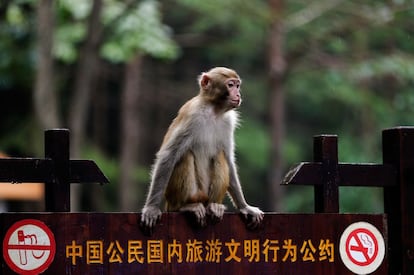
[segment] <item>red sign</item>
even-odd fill
[[[349,270],[357,274],[369,274],[376,270],[381,264],[383,260],[385,252],[385,246],[383,238],[380,232],[375,227],[368,223],[364,222],[357,222],[347,227],[341,237],[340,244],[340,253],[342,260]]]
[[[50,229],[42,222],[38,220],[26,219],[15,223],[10,227],[5,236],[3,242],[3,256],[8,266],[14,271],[20,274],[28,274],[32,275],[41,273],[47,269],[52,262],[54,258],[56,247],[54,236]]]

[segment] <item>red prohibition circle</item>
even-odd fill
[[[55,255],[56,249],[56,245],[53,233],[44,223],[38,220],[30,219],[27,219],[16,222],[7,231],[3,240],[3,256],[6,263],[12,270],[19,274],[26,275],[36,275],[45,271],[50,265],[53,261]],[[42,249],[51,251],[46,261],[36,268],[29,270],[23,269],[18,266],[13,260],[10,256],[8,250],[17,249],[12,247],[16,245],[14,245],[9,243],[11,237],[14,232],[22,226],[30,225],[38,227],[46,233],[50,243],[47,247]]]
[[[378,242],[374,234],[370,231],[364,228],[359,228],[354,230],[348,235],[348,236],[346,240],[346,252],[348,257],[351,261],[353,263],[356,265],[361,266],[367,266],[374,262],[378,254]],[[369,236],[373,242],[374,246],[374,253],[370,257],[367,252],[367,248],[363,245],[359,236],[360,233],[365,234]],[[360,261],[354,258],[355,257],[351,254],[351,250],[353,251],[357,251],[363,254],[363,255],[366,260],[365,262]],[[353,238],[357,244],[356,246],[352,246],[353,249],[351,249],[350,243]]]

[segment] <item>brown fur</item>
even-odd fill
[[[240,106],[241,102],[240,86],[241,82],[240,78],[234,70],[222,67],[216,67],[207,72],[200,75],[199,80],[200,91],[198,95],[186,102],[179,111],[177,116],[171,124],[165,136],[153,168],[151,183],[141,218],[143,225],[151,230],[161,217],[161,203],[165,199],[167,211],[188,211],[194,213],[198,224],[204,226],[206,222],[207,215],[214,220],[220,220],[223,216],[225,208],[222,202],[226,194],[230,194],[232,201],[243,215],[252,215],[252,225],[257,226],[263,218],[263,212],[256,207],[248,205],[244,197],[237,173],[234,157],[234,146],[233,133],[238,121],[238,116],[234,109]]]
[[[177,164],[174,170],[167,187],[165,195],[166,201],[166,211],[177,211],[186,204],[195,203],[201,203],[205,204],[213,202],[214,203],[222,203],[229,186],[229,168],[223,152],[221,151],[215,158],[211,160],[209,175],[210,179],[208,195],[204,192],[197,175],[196,166],[192,152],[188,152]]]
[[[225,158],[223,151],[221,151],[216,158],[211,161],[210,174],[210,180],[211,180],[209,188],[209,202],[218,203],[222,203],[225,196],[227,192],[229,185],[230,178],[229,177],[229,166]]]

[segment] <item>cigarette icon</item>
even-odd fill
[[[25,235],[23,230],[18,230],[17,232],[19,245],[25,246],[28,245],[30,246],[37,245],[37,237],[35,234],[31,234]],[[21,265],[26,265],[28,261],[27,256],[27,250],[29,249],[25,248],[27,249],[19,249],[19,260]],[[32,253],[31,253],[34,258],[38,259],[42,258],[46,251],[42,251],[39,255],[34,254],[36,249],[31,249]],[[27,238],[29,241],[27,245],[25,241]]]
[[[22,265],[26,265],[27,263],[27,253],[25,249],[19,249],[19,256],[20,264]],[[19,245],[25,245],[25,238],[23,230],[18,230],[17,235],[18,233],[18,241]]]

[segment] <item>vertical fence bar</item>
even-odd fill
[[[45,182],[45,205],[46,211],[55,212],[70,212],[70,182],[69,184],[70,172],[69,147],[69,130],[65,129],[52,129],[45,131],[45,157],[51,159],[53,162],[53,176],[51,182]]]
[[[389,274],[396,274],[409,275],[414,274],[414,178],[414,127],[399,127],[390,129],[384,130],[382,135],[383,141],[383,159],[384,163],[394,165],[398,173],[398,183],[397,187],[387,187],[384,191],[384,206],[388,221],[389,243],[388,255],[389,259]]]
[[[316,213],[339,213],[339,189],[338,148],[338,137],[335,135],[321,135],[314,137],[314,162],[322,162],[323,185],[315,186],[314,188],[315,210]]]

